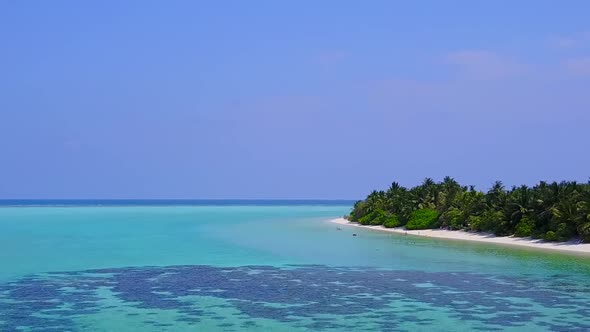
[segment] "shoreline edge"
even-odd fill
[[[470,232],[459,230],[454,231],[441,229],[407,230],[401,227],[393,228],[386,228],[382,226],[375,226],[361,225],[357,223],[351,222],[343,218],[336,218],[328,221],[336,224],[365,229],[397,234],[415,236],[429,238],[450,240],[469,241],[473,242],[493,244],[513,246],[524,248],[538,249],[580,254],[586,256],[590,256],[590,243],[576,243],[572,241],[566,242],[549,242],[542,240],[527,238],[521,238],[512,236],[500,237],[493,234]]]

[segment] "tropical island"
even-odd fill
[[[395,182],[385,191],[373,191],[363,200],[357,201],[346,219],[361,225],[381,226],[385,228],[403,229],[408,231],[434,229],[457,230],[492,233],[497,236],[510,236],[537,239],[548,241],[569,241],[590,242],[590,183],[580,183],[573,181],[567,181],[547,183],[542,181],[532,187],[524,185],[507,189],[499,180],[486,192],[476,190],[474,186],[462,186],[452,178],[447,176],[439,183],[428,177],[419,185],[408,189]]]

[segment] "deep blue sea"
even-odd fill
[[[420,238],[336,225],[328,221],[348,213],[353,201],[313,201],[105,200],[30,200],[0,201],[0,331],[474,331],[590,331],[590,259],[585,257],[483,244]]]

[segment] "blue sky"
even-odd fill
[[[439,180],[446,174],[485,190],[497,178],[509,185],[563,179],[587,181],[590,174],[590,1],[209,1],[0,1],[0,198],[360,198],[374,188],[386,188],[391,181],[413,186],[428,176]]]

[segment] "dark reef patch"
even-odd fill
[[[256,319],[268,319],[295,326],[318,330],[364,328],[354,317],[362,317],[365,322],[382,330],[395,330],[402,323],[410,322],[421,327],[436,326],[437,322],[430,313],[442,310],[448,317],[472,323],[474,329],[500,330],[507,327],[517,327],[533,323],[540,329],[563,330],[590,330],[588,317],[590,305],[589,286],[557,280],[553,283],[536,282],[531,278],[513,278],[471,273],[397,271],[366,268],[331,267],[315,265],[299,265],[282,268],[266,266],[249,266],[232,268],[207,266],[180,266],[101,269],[75,272],[50,273],[31,276],[0,285],[0,331],[15,331],[24,326],[34,331],[73,330],[80,327],[75,324],[76,317],[118,308],[112,304],[101,303],[105,289],[126,307],[153,311],[172,310],[177,314],[177,321],[186,324],[199,324],[204,318],[219,321],[218,327],[258,327]],[[218,298],[226,303],[203,307],[191,300],[196,296]],[[565,314],[557,321],[550,321],[538,307],[552,308]],[[236,323],[231,323],[211,309],[238,311],[231,316],[242,320]],[[149,319],[144,324],[162,328],[173,327],[170,323]],[[138,316],[138,312],[130,312],[125,315],[130,317]]]

